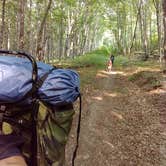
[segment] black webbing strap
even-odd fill
[[[37,166],[37,145],[38,147],[37,142],[37,128],[36,130],[37,122],[37,117],[39,106],[39,104],[36,100],[36,103],[34,105],[33,111],[34,110],[32,117],[33,121],[32,119],[32,126],[35,126],[32,129],[32,139],[31,146],[32,144],[31,151],[33,152],[31,158],[32,159],[30,165],[35,166]],[[54,68],[50,70],[46,73],[38,80],[37,81],[35,85],[36,91],[39,89],[47,78],[48,76],[55,68]]]
[[[38,147],[37,140],[37,127],[36,129],[37,121],[38,112],[39,106],[39,104],[36,100],[36,104],[35,102],[33,109],[33,114],[31,114],[32,122],[32,127],[33,125],[32,129],[32,133],[31,146],[32,155],[30,156],[31,158],[30,162],[30,166],[35,166],[39,165],[37,163],[37,145]]]
[[[37,164],[37,145],[38,147],[37,140],[37,128],[36,130],[37,122],[37,118],[39,106],[39,104],[37,100],[35,104],[34,105],[33,111],[34,110],[32,117],[33,121],[32,119],[32,127],[33,125],[32,132],[32,140],[31,145],[32,143],[31,151],[33,152],[31,158],[30,166],[37,166],[38,162]],[[44,82],[47,79],[48,75],[56,68],[53,68],[46,73],[38,80],[37,81],[35,85],[36,90],[35,91],[35,92],[42,86]]]
[[[30,96],[34,96],[35,98],[37,90],[41,87],[43,83],[47,78],[50,73],[57,68],[55,68],[55,67],[51,69],[41,77],[37,80],[34,86],[32,86],[32,89],[20,100],[16,102],[18,103],[22,101],[23,101]]]
[[[57,68],[53,68],[46,73],[38,80],[37,79],[36,86],[37,90],[38,89],[42,86],[43,82],[47,79],[48,75],[54,70]]]
[[[79,138],[80,134],[81,120],[82,106],[82,102],[81,93],[79,97],[80,103],[80,104],[79,108],[80,106],[79,111],[78,123],[77,130],[77,134],[76,145],[75,149],[73,153],[72,160],[72,166],[74,166],[75,159],[77,154],[77,152],[79,145]]]

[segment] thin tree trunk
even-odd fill
[[[27,43],[28,47],[27,45],[28,53],[29,51],[32,55],[33,51],[32,48],[33,50],[32,44],[33,46],[33,41],[32,37],[33,39],[32,32],[32,0],[29,0],[29,16],[28,14],[29,18],[28,22],[29,20],[28,34],[28,42]]]
[[[2,12],[1,21],[2,21],[0,35],[0,48],[3,48],[3,38],[4,34],[5,22],[5,6],[6,0],[3,0],[2,5]]]
[[[141,4],[140,2],[138,9],[136,21],[134,29],[134,31],[132,39],[130,48],[129,52],[131,53],[134,43],[134,41],[136,37],[136,32],[139,18],[141,6]]]
[[[43,33],[45,22],[46,24],[46,20],[50,9],[51,8],[52,0],[49,0],[48,6],[47,7],[42,21],[40,27],[37,38],[37,42],[36,55],[38,59],[38,60],[42,60],[43,59],[43,55],[42,40]]]
[[[63,32],[64,34],[63,25],[63,17],[61,13],[60,23],[59,28],[59,59],[60,61],[63,56]],[[62,2],[60,8],[61,8],[61,12],[63,13],[63,9]]]
[[[163,57],[165,65],[164,66],[164,71],[166,71],[166,1],[164,0],[163,0],[162,4],[163,8],[163,19],[164,33],[164,41],[163,45],[164,55]]]
[[[142,42],[143,42],[144,50],[145,54],[144,52],[144,60],[147,60],[149,57],[148,47],[148,43],[147,28],[147,9],[146,5],[147,5],[146,3],[143,9],[143,38],[144,38]]]
[[[157,26],[158,38],[158,49],[159,55],[161,58],[161,29],[160,14],[160,1],[158,0],[153,0],[153,1],[156,11]]]
[[[144,55],[143,60],[147,60],[148,58],[148,50],[147,35],[147,26],[146,15],[147,15],[145,10],[146,10],[145,4],[146,5],[145,3],[143,7],[143,2],[142,0],[140,1],[141,3],[141,7],[139,17],[140,26],[141,38],[142,48],[144,52]]]
[[[64,52],[65,58],[70,56],[70,52],[71,40],[71,34],[72,26],[71,17],[71,13],[69,9],[67,11],[67,24],[66,33],[65,48]]]
[[[24,16],[25,18],[24,14],[25,2],[25,0],[20,0],[19,3],[19,39],[18,43],[19,41],[18,45],[20,50],[23,50],[24,48]]]
[[[153,45],[151,44],[153,44],[152,37],[152,14],[153,13],[149,12],[150,17],[149,20],[149,54],[151,54],[153,49]]]

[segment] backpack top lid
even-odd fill
[[[13,57],[9,56],[0,56],[0,102],[3,103],[13,103],[18,101],[22,99],[26,94],[26,93],[32,89],[32,66],[30,71],[27,65],[29,62],[29,66],[30,68],[31,64],[29,60],[24,58]]]

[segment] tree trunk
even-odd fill
[[[2,13],[1,20],[2,24],[1,25],[0,38],[0,49],[3,48],[3,38],[4,34],[5,22],[5,6],[6,0],[3,0],[2,5]]]
[[[141,0],[141,7],[139,15],[140,29],[141,34],[141,38],[142,48],[144,52],[144,55],[143,60],[147,60],[148,58],[148,48],[147,33],[147,25],[146,16],[147,18],[146,14],[147,16],[146,9],[146,4],[143,5],[143,1]]]
[[[164,41],[163,46],[164,56],[163,54],[164,64],[165,64],[164,67],[164,71],[166,71],[166,1],[164,0],[163,0],[162,4],[163,8],[163,19],[164,33]]]
[[[59,31],[59,59],[60,61],[63,56],[63,36],[64,32],[63,27],[63,9],[62,2],[60,6],[61,12],[61,17],[60,15],[61,19],[60,17]]]
[[[147,9],[146,5],[147,5],[146,3],[143,9],[143,39],[142,43],[143,41],[144,55],[144,60],[147,60],[149,57],[148,47],[148,43],[147,28]]]
[[[20,0],[19,3],[19,39],[18,43],[19,41],[18,46],[20,50],[23,50],[24,48],[24,16],[25,18],[24,14],[25,2],[25,0]]]
[[[38,34],[37,41],[36,55],[38,59],[38,60],[42,60],[43,58],[43,50],[42,46],[43,48],[42,43],[43,32],[46,21],[49,11],[51,7],[52,0],[49,0],[48,6],[47,7],[42,21],[40,27]]]
[[[33,52],[32,47],[33,49],[33,42],[32,37],[33,39],[32,32],[32,0],[29,0],[29,6],[28,11],[29,9],[28,18],[28,22],[29,24],[27,34],[28,41],[27,42],[27,48],[28,52],[32,54]]]
[[[139,18],[141,6],[141,4],[140,2],[138,9],[136,20],[135,27],[134,26],[134,31],[132,39],[131,44],[129,51],[129,53],[132,53],[132,49],[134,44],[134,40],[136,39],[136,32]]]
[[[160,14],[161,12],[160,7],[160,1],[158,0],[153,0],[153,1],[156,11],[157,26],[158,40],[158,50],[160,58],[161,56],[161,46],[162,48],[161,43],[161,29]]]

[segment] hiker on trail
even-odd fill
[[[114,55],[111,54],[110,58],[109,59],[107,67],[107,71],[109,72],[113,69],[112,68],[114,61]]]
[[[113,65],[115,57],[113,56],[115,55],[111,55],[110,60],[112,61],[112,65]]]

